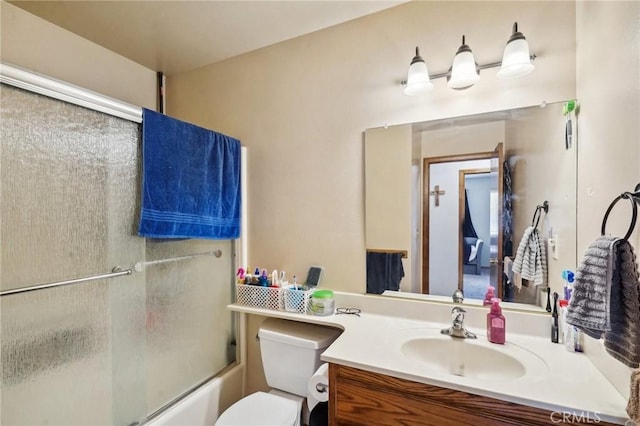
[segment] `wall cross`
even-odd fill
[[[441,195],[445,195],[445,190],[440,190],[440,189],[439,185],[435,185],[433,189],[429,193],[429,195],[431,195],[435,196],[435,201],[434,199],[435,206],[439,206],[440,197]]]

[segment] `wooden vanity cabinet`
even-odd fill
[[[335,364],[329,364],[329,422],[330,426],[341,425],[384,425],[481,426],[550,425],[559,423],[571,425],[570,421],[562,421],[562,414],[509,402],[416,382]],[[611,425],[603,421],[595,422],[593,412],[591,419],[583,418],[583,423]]]

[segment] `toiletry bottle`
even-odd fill
[[[279,274],[279,283],[280,287],[284,288],[288,286],[289,284],[289,283],[286,277],[286,271],[280,271]]]
[[[574,351],[576,352],[580,352],[580,353],[584,352],[584,332],[576,328],[574,336],[575,336],[574,345]]]
[[[562,277],[565,282],[564,289],[563,287],[564,295],[564,299],[568,301],[570,300],[571,294],[573,288],[573,284],[575,280],[575,273],[570,270],[563,270],[562,273]]]
[[[558,293],[554,292],[553,295],[553,310],[551,320],[551,343],[559,343],[559,322],[557,306],[558,304],[558,297],[559,297]]]
[[[268,279],[267,270],[264,268],[263,268],[260,273],[259,278],[259,284],[264,287],[268,287],[269,283],[268,284]]]
[[[245,284],[245,271],[243,268],[239,268],[236,274],[237,278],[237,284]]]
[[[567,324],[566,327],[564,338],[564,343],[565,349],[569,352],[575,352],[575,341],[576,337],[575,335],[577,331],[575,327],[571,325]]]
[[[505,318],[502,314],[502,311],[500,305],[500,299],[493,297],[490,311],[487,315],[487,337],[490,342],[500,344],[505,344],[505,339],[506,323]]]
[[[495,289],[493,286],[489,285],[487,288],[486,294],[485,294],[483,302],[483,306],[491,306],[492,304],[492,300],[495,296],[495,292],[494,294]]]
[[[250,285],[254,284],[253,283],[253,276],[250,272],[250,270],[248,266],[245,270],[245,276],[244,274],[245,284]]]
[[[260,282],[260,269],[257,267],[256,267],[254,272],[252,276],[251,274],[251,284],[254,285],[261,285]]]
[[[568,300],[563,299],[559,301],[560,312],[559,317],[559,343],[566,343],[568,326],[567,322],[568,306]]]

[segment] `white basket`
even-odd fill
[[[307,313],[310,298],[312,290],[297,290],[290,288],[265,287],[252,285],[236,284],[236,304],[265,309],[292,312],[304,314]]]
[[[289,312],[294,312],[303,314],[307,313],[310,298],[312,291],[310,290],[298,290],[291,287],[287,287],[282,289],[283,297],[283,305],[285,310]]]
[[[242,305],[271,310],[283,310],[283,300],[281,290],[280,288],[237,284],[236,287],[236,303]]]

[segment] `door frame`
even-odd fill
[[[498,158],[501,172],[503,157],[503,144],[499,143],[493,151],[451,155],[432,157],[423,157],[422,207],[422,265],[421,294],[429,294],[429,223],[430,199],[429,193],[430,189],[430,183],[429,178],[431,164]],[[503,227],[502,223],[503,207],[502,198],[499,197],[499,216],[500,220],[498,250],[500,254],[502,251],[502,237]],[[502,274],[498,274],[496,290],[498,295],[502,294]],[[502,173],[499,173],[498,185],[500,194],[502,194],[503,183],[501,180]],[[502,260],[498,259],[498,266],[502,264]],[[462,256],[459,252],[459,265]]]

